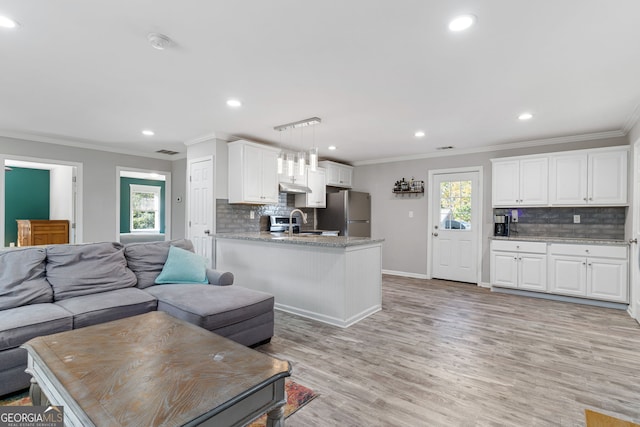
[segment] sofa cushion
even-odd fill
[[[193,245],[189,240],[183,239],[170,241],[141,243],[133,243],[125,246],[125,255],[128,266],[135,274],[137,278],[137,287],[142,289],[155,285],[155,280],[161,272],[167,259],[170,246],[175,246],[193,252]]]
[[[134,288],[127,288],[112,291],[89,295],[85,295],[56,302],[55,304],[63,308],[72,314],[73,318],[73,327],[74,329],[119,319],[145,313],[156,310],[157,304],[157,300],[151,295],[141,290]]]
[[[34,337],[66,331],[72,329],[72,315],[63,308],[51,303],[44,303],[42,304],[32,304],[0,311],[0,351],[17,347]]]
[[[211,331],[255,317],[267,312],[273,311],[274,303],[274,297],[269,294],[236,286],[221,286],[190,284],[170,284],[150,287],[144,290],[158,299],[158,310],[163,311],[173,316],[197,325]]]
[[[45,277],[45,264],[46,252],[44,248],[33,248],[13,249],[0,252],[0,310],[17,307],[30,304],[53,302],[53,292]]]
[[[203,257],[192,252],[174,246],[170,246],[167,259],[160,274],[155,280],[155,284],[186,283],[205,284],[209,283],[207,277],[207,260]]]
[[[47,257],[46,272],[48,281],[53,288],[55,302],[69,298],[130,287],[136,285],[136,275],[128,269],[123,250],[124,246],[116,242],[106,242],[74,245],[54,245],[46,247]]]

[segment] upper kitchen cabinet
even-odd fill
[[[278,202],[278,186],[277,157],[280,150],[271,147],[242,140],[228,143],[228,157],[229,161],[228,172],[229,203],[264,204],[274,204]]]
[[[492,204],[496,207],[533,206],[548,205],[548,157],[523,157],[516,159],[492,159]]]
[[[306,172],[307,176],[306,184],[312,191],[311,193],[301,194],[295,194],[295,207],[322,208],[326,208],[326,174],[324,169],[319,168],[315,171],[310,170],[308,167]]]
[[[550,201],[552,205],[627,205],[627,147],[615,147],[611,149],[582,150],[578,152],[557,154],[550,155]]]
[[[330,161],[320,161],[318,164],[326,170],[326,185],[331,186],[347,188],[352,188],[352,181],[353,167],[348,165],[338,163]]]

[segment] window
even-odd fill
[[[131,232],[160,232],[160,223],[161,187],[157,186],[130,184],[130,216]]]
[[[441,219],[440,227],[444,229],[467,230],[471,229],[471,201],[472,181],[449,181],[440,183]]]

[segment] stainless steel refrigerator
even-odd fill
[[[324,230],[338,230],[340,236],[359,237],[371,237],[371,201],[369,193],[359,192],[348,190],[342,190],[335,193],[327,193],[326,202],[326,209],[316,209],[317,221],[317,228]]]

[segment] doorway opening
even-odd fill
[[[67,220],[69,232],[68,243],[82,243],[82,237],[82,164],[34,158],[3,156],[3,174],[1,198],[2,202],[1,212],[3,225],[0,229],[0,241],[3,247],[19,246],[18,233],[18,220]]]
[[[116,200],[116,240],[124,244],[138,242],[162,241],[171,239],[171,172],[157,171],[117,167]]]
[[[437,170],[429,172],[429,216],[428,225],[430,233],[428,237],[428,277],[446,280],[481,284],[481,251],[482,205],[482,166],[470,169]]]

